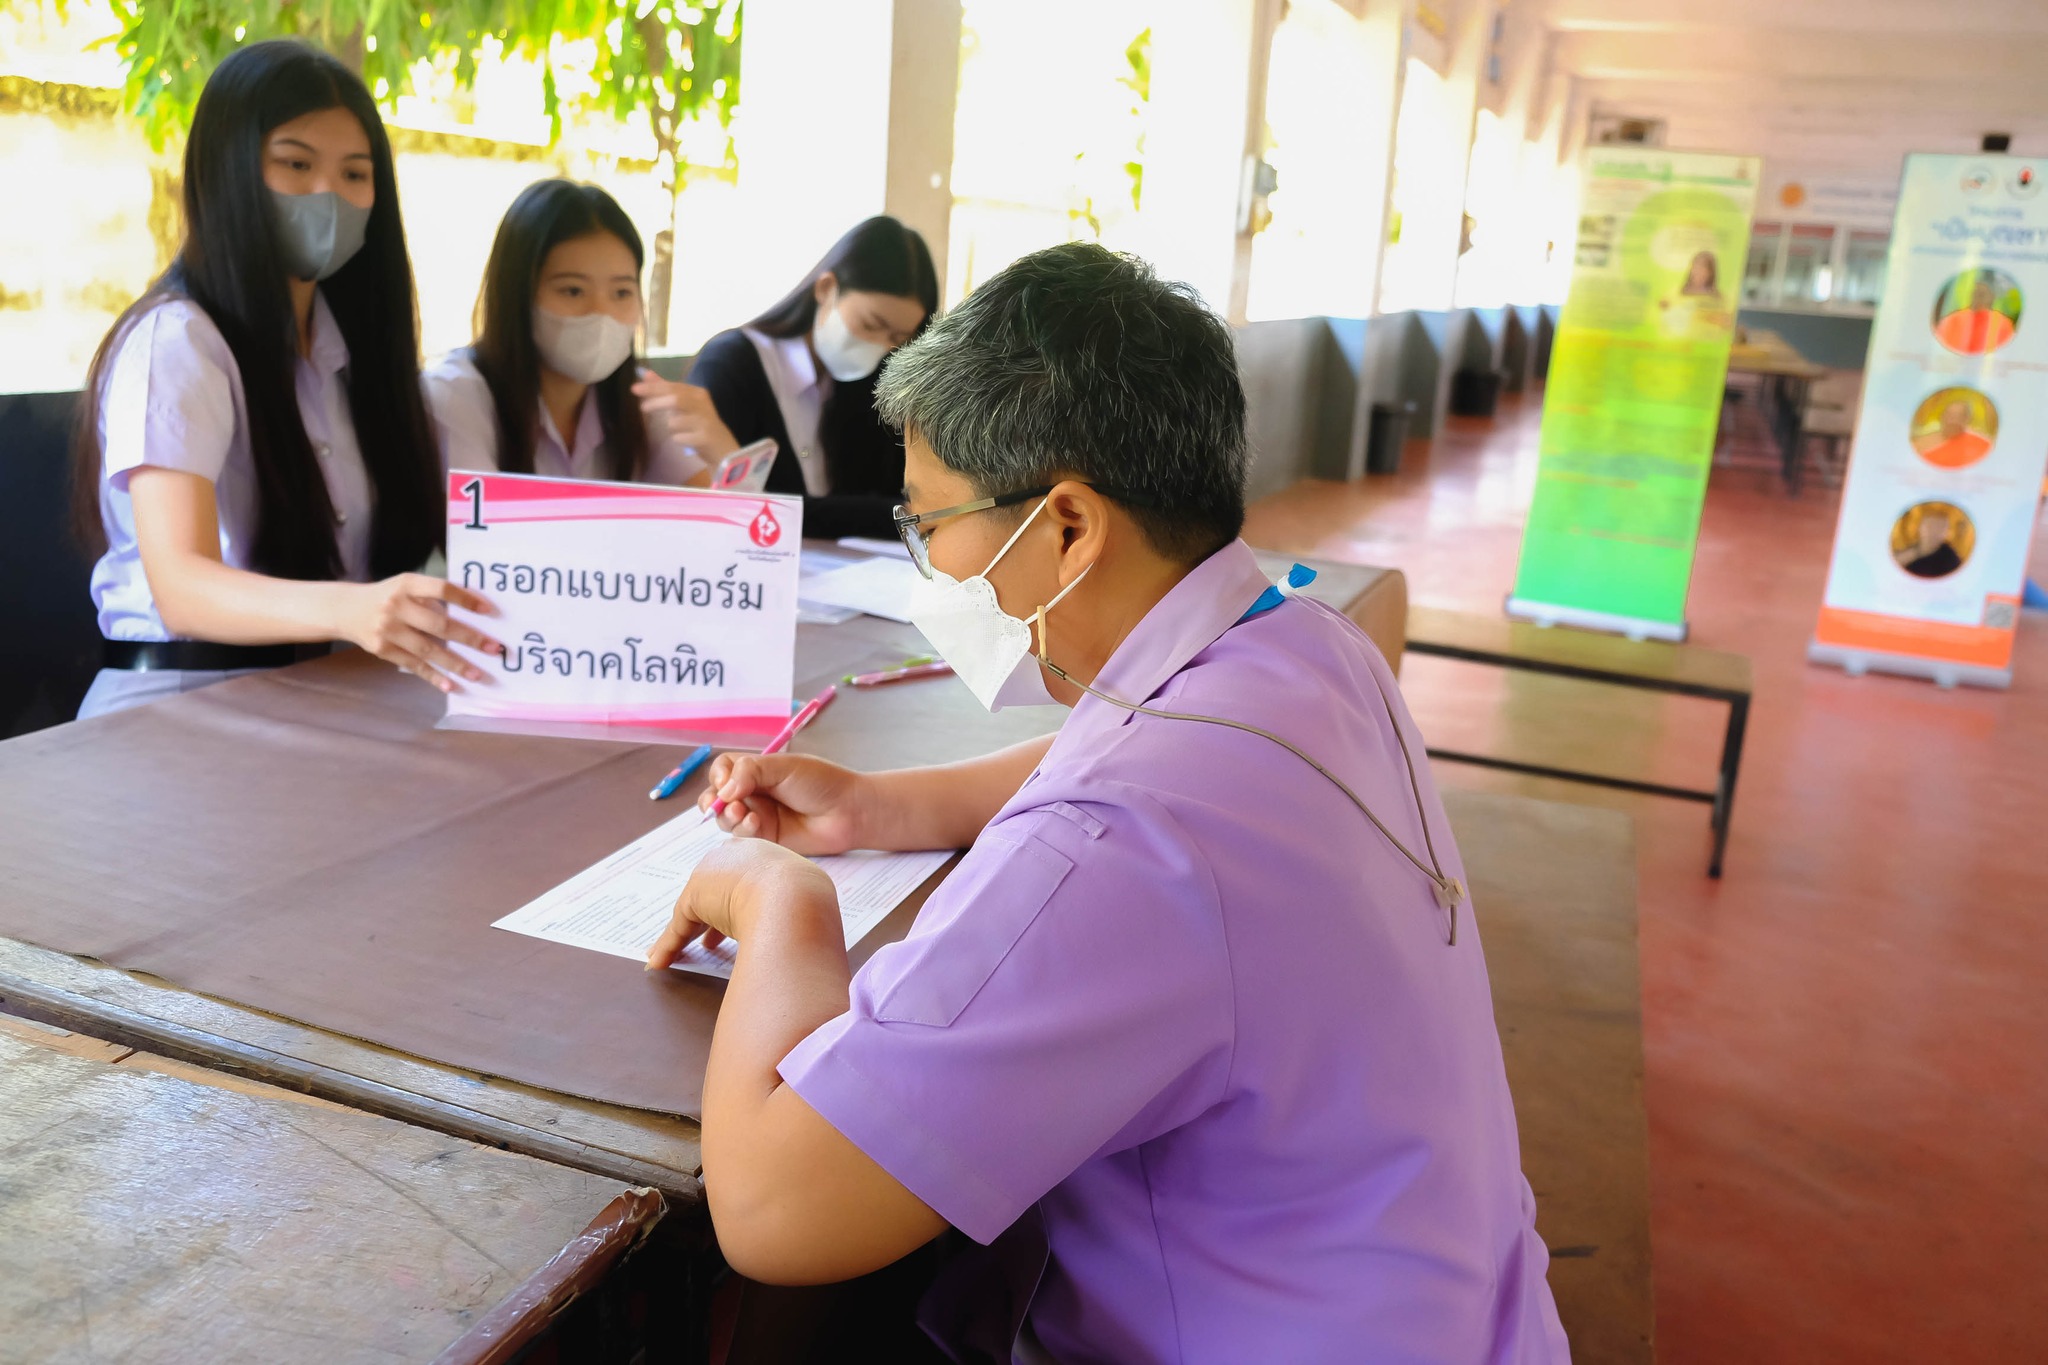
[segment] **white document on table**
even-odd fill
[[[671,919],[673,908],[692,871],[708,852],[732,838],[694,809],[664,824],[497,922],[492,927],[640,961]],[[847,947],[852,948],[953,855],[948,851],[904,853],[858,852],[815,859],[838,887]],[[730,939],[712,951],[693,941],[675,965],[678,969],[729,978],[736,955]]]
[[[863,560],[872,556],[858,551],[832,548],[816,544],[806,544],[801,548],[799,565],[800,585],[828,572]]]
[[[800,595],[807,604],[824,607],[850,608],[886,619],[909,623],[912,592],[920,576],[906,556],[869,558],[812,576],[803,582]]]
[[[805,545],[801,551],[799,588],[798,617],[799,624],[836,625],[862,614],[858,608],[833,605],[829,606],[808,600],[804,589],[815,579],[833,571],[861,561],[868,556],[855,552],[824,548],[816,545]]]

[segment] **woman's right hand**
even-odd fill
[[[699,809],[708,810],[716,798],[726,800],[726,807],[717,818],[720,828],[739,836],[764,839],[809,856],[841,853],[864,846],[862,812],[873,800],[867,776],[822,759],[803,755],[722,754],[712,763],[707,787],[697,800]]]
[[[435,685],[445,693],[456,690],[455,676],[475,683],[486,680],[484,672],[446,647],[452,641],[486,653],[504,654],[504,645],[448,615],[447,607],[452,604],[482,615],[497,614],[488,601],[475,593],[429,574],[407,573],[369,584],[351,584],[338,634],[372,654]]]
[[[668,438],[688,448],[708,464],[713,465],[739,448],[740,443],[720,416],[708,390],[685,382],[667,380],[650,372],[644,372],[632,388],[639,400],[644,417],[651,419],[665,414]]]

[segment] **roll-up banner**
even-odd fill
[[[1823,603],[1808,656],[1813,662],[1926,677],[1943,684],[2007,685],[2026,565],[2048,455],[2048,199],[2040,187],[2048,162],[1996,155],[1915,154],[1907,157]]]
[[[1632,147],[1589,149],[1574,266],[1547,377],[1537,481],[1508,612],[1515,617],[1618,631],[1637,638],[1684,639],[1685,602],[1724,387],[1760,165],[1759,158]]]

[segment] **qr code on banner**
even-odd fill
[[[1987,601],[1984,614],[1984,625],[1989,628],[2000,629],[2012,629],[2016,627],[2017,607],[2012,601],[1994,599]]]

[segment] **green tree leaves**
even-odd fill
[[[301,37],[320,44],[359,71],[375,97],[388,105],[413,88],[418,63],[451,72],[458,89],[473,86],[479,53],[493,40],[506,52],[541,62],[547,111],[558,134],[564,110],[576,108],[624,121],[645,117],[663,155],[673,163],[679,157],[679,131],[686,122],[709,114],[725,128],[738,101],[742,0],[701,0],[694,5],[665,0],[253,0],[112,0],[122,31],[111,41],[126,64],[125,103],[159,151],[181,138],[206,78],[217,64],[240,45],[273,37]],[[594,53],[595,92],[565,102],[556,76],[564,55]],[[0,0],[0,7],[26,6],[35,0]]]

